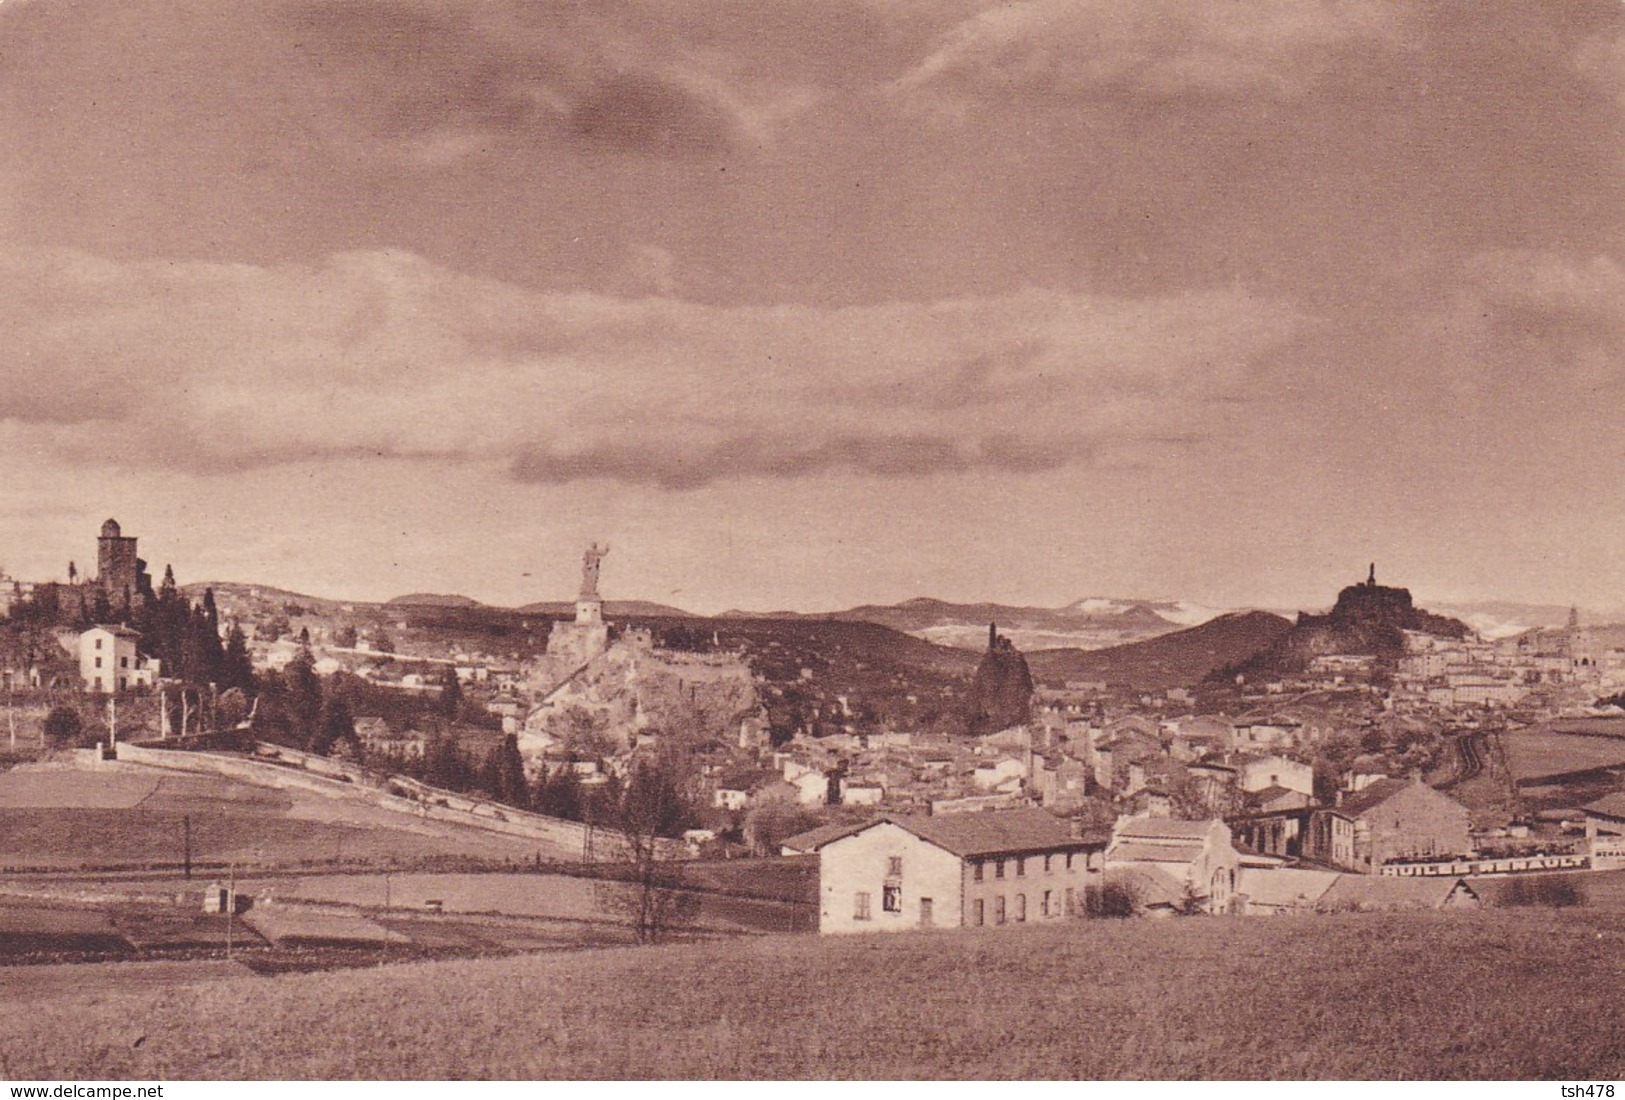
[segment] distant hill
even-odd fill
[[[695,618],[691,612],[649,601],[635,600],[606,600],[602,609],[606,616],[618,617]],[[575,612],[575,602],[539,601],[524,605],[513,610],[526,614],[573,616]]]
[[[1039,682],[1058,687],[1069,681],[1098,681],[1152,691],[1199,683],[1217,670],[1241,662],[1272,646],[1292,629],[1291,621],[1269,612],[1252,611],[1224,614],[1200,625],[1137,642],[1094,651],[1063,649],[1027,653],[1028,663]]]
[[[360,606],[365,603],[314,596],[266,585],[240,582],[209,581],[181,585],[179,591],[188,599],[201,600],[206,590],[212,589],[222,608],[230,604],[237,606],[264,609],[285,607],[291,605],[319,613],[332,613],[344,605]]]
[[[388,607],[419,606],[474,608],[484,606],[481,602],[465,596],[453,594],[414,593],[391,598],[383,605]]]
[[[805,619],[872,622],[939,644],[974,651],[984,648],[989,623],[996,623],[1000,633],[1024,651],[1060,648],[1094,650],[1153,637],[1206,621],[1222,612],[1181,601],[1086,598],[1058,609],[990,603],[957,603],[920,596],[894,605],[863,605],[845,610],[812,614],[785,612],[760,613],[736,611],[725,612],[723,618]]]

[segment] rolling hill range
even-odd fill
[[[1267,612],[1250,611],[1222,615],[1198,626],[1133,643],[1092,651],[1071,649],[1045,650],[1027,654],[1029,666],[1039,683],[1058,687],[1070,681],[1098,681],[1152,691],[1199,683],[1216,670],[1239,663],[1277,643],[1293,626],[1286,618]]]
[[[1028,651],[1053,648],[1098,649],[1162,635],[1209,620],[1222,612],[1182,601],[1087,598],[1057,609],[987,603],[957,603],[921,596],[895,605],[864,605],[841,611],[819,614],[791,612],[758,613],[735,611],[724,612],[722,618],[813,619],[872,622],[942,645],[978,651],[985,648],[988,624],[992,623],[1019,648]]]

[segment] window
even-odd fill
[[[1026,860],[1024,856],[1016,860],[1016,873],[1017,877],[1024,877],[1026,872],[1025,870]]]
[[[102,649],[102,639],[98,637],[94,642],[94,647],[97,651]]]
[[[883,888],[883,911],[890,913],[902,913],[902,894],[900,886],[886,884]]]
[[[1046,874],[1052,871],[1052,857],[1050,854],[1046,854],[1043,858],[1043,869]]]
[[[1026,901],[1025,894],[1017,894],[1015,897],[1015,914],[1014,919],[1018,922],[1023,922],[1026,918]]]
[[[127,678],[123,677],[119,677],[118,682],[120,691],[127,690]]]
[[[1067,871],[1072,871],[1074,862],[1074,853],[1068,852],[1066,855],[1066,862],[1065,866]]]
[[[1064,897],[1065,915],[1070,916],[1076,914],[1076,904],[1074,887],[1067,887],[1064,892]]]
[[[934,925],[934,902],[932,898],[926,897],[920,898],[920,926],[927,927]]]
[[[1006,904],[1004,896],[999,896],[994,899],[994,920],[995,924],[1003,924],[1006,920]]]
[[[1005,876],[1005,861],[1001,859],[995,862],[995,879],[1003,879]]]
[[[103,682],[102,677],[98,676],[95,679],[95,689],[98,693],[103,690]]]
[[[975,899],[973,903],[972,914],[973,925],[979,927],[984,925],[984,901],[981,899]]]
[[[973,864],[973,881],[980,883],[984,880],[984,865],[982,861],[975,861]]]
[[[98,668],[98,669],[102,667],[102,658],[98,656],[94,660],[94,667]]]
[[[903,870],[903,860],[901,856],[890,856],[888,864],[888,876],[894,878],[901,877]]]
[[[127,669],[129,666],[129,658],[126,656],[120,658],[120,667]]]
[[[1041,914],[1045,919],[1056,915],[1052,910],[1052,891],[1045,890],[1042,897]]]
[[[860,891],[855,894],[854,920],[865,921],[871,919],[870,906],[870,893]]]

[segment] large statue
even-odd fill
[[[596,541],[583,553],[583,574],[580,598],[584,600],[599,600],[598,581],[601,561],[609,551],[609,546],[599,547]]]

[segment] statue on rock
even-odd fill
[[[611,549],[606,545],[600,548],[595,540],[584,553],[582,583],[580,600],[600,600],[598,584],[601,562]]]

